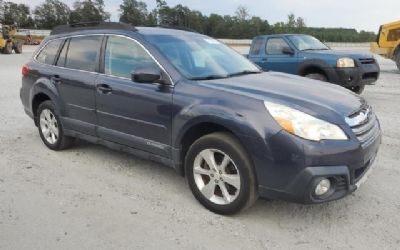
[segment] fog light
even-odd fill
[[[330,190],[331,186],[331,181],[328,179],[322,179],[317,185],[315,189],[315,193],[317,196],[321,196],[325,194]]]

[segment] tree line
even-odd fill
[[[244,39],[250,39],[258,35],[265,34],[288,33],[300,33],[312,35],[323,41],[332,42],[369,42],[376,39],[376,34],[372,32],[362,31],[358,32],[356,29],[334,28],[321,28],[307,27],[305,20],[301,17],[297,17],[293,14],[289,14],[286,21],[270,24],[268,21],[257,16],[251,16],[248,10],[245,6],[239,6],[233,15],[222,15],[214,14],[206,15],[197,10],[193,10],[186,6],[179,4],[175,6],[169,6],[165,0],[156,0],[156,8],[149,10],[146,3],[139,0],[122,0],[119,10],[119,21],[131,24],[137,26],[150,26],[161,25],[183,27],[217,38]],[[28,5],[0,0],[0,13],[3,13],[3,24],[16,24],[21,28],[51,29],[55,26],[63,24],[70,23],[93,21],[109,21],[111,15],[105,9],[105,5],[104,0],[78,0],[74,2],[71,8],[60,0],[45,0],[43,3],[31,10]]]

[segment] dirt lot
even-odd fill
[[[33,48],[29,46],[22,55],[0,55],[0,166],[0,249],[242,249],[400,249],[400,133],[400,111],[400,75],[391,61],[380,59],[383,72],[377,85],[368,87],[364,94],[379,116],[383,131],[383,142],[373,175],[357,192],[341,200],[322,205],[306,206],[277,201],[259,200],[251,209],[232,217],[225,217],[213,214],[202,207],[192,196],[184,179],[177,175],[172,169],[102,147],[80,142],[72,149],[61,152],[54,152],[47,149],[42,143],[33,122],[24,113],[19,99],[20,71],[23,64],[31,55]]]

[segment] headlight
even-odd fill
[[[282,105],[270,102],[265,101],[264,105],[275,120],[283,129],[290,133],[309,140],[315,141],[319,141],[324,139],[329,140],[347,140],[348,138],[340,127],[331,123],[324,121],[307,114],[295,109]]]
[[[350,68],[355,67],[355,63],[353,59],[349,58],[341,58],[337,60],[337,67],[340,68]]]

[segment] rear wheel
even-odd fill
[[[14,50],[16,54],[21,54],[22,52],[22,42],[16,42],[14,45]]]
[[[40,136],[45,145],[49,148],[56,151],[60,150],[65,149],[71,146],[73,141],[73,138],[65,136],[62,125],[56,111],[54,104],[50,101],[45,101],[39,105],[36,117]]]
[[[319,73],[309,73],[311,74],[306,74],[305,77],[312,79],[321,81],[326,82],[328,81],[327,77],[323,74]]]
[[[3,53],[6,54],[11,54],[13,49],[12,43],[10,43],[8,42],[3,49]]]
[[[255,174],[251,160],[243,147],[237,139],[228,133],[215,133],[204,136],[193,143],[188,152],[185,160],[186,174],[190,188],[195,197],[203,206],[212,211],[219,214],[234,214],[252,205],[257,198]]]
[[[400,46],[397,50],[395,57],[396,65],[397,63],[397,67],[400,71]]]

